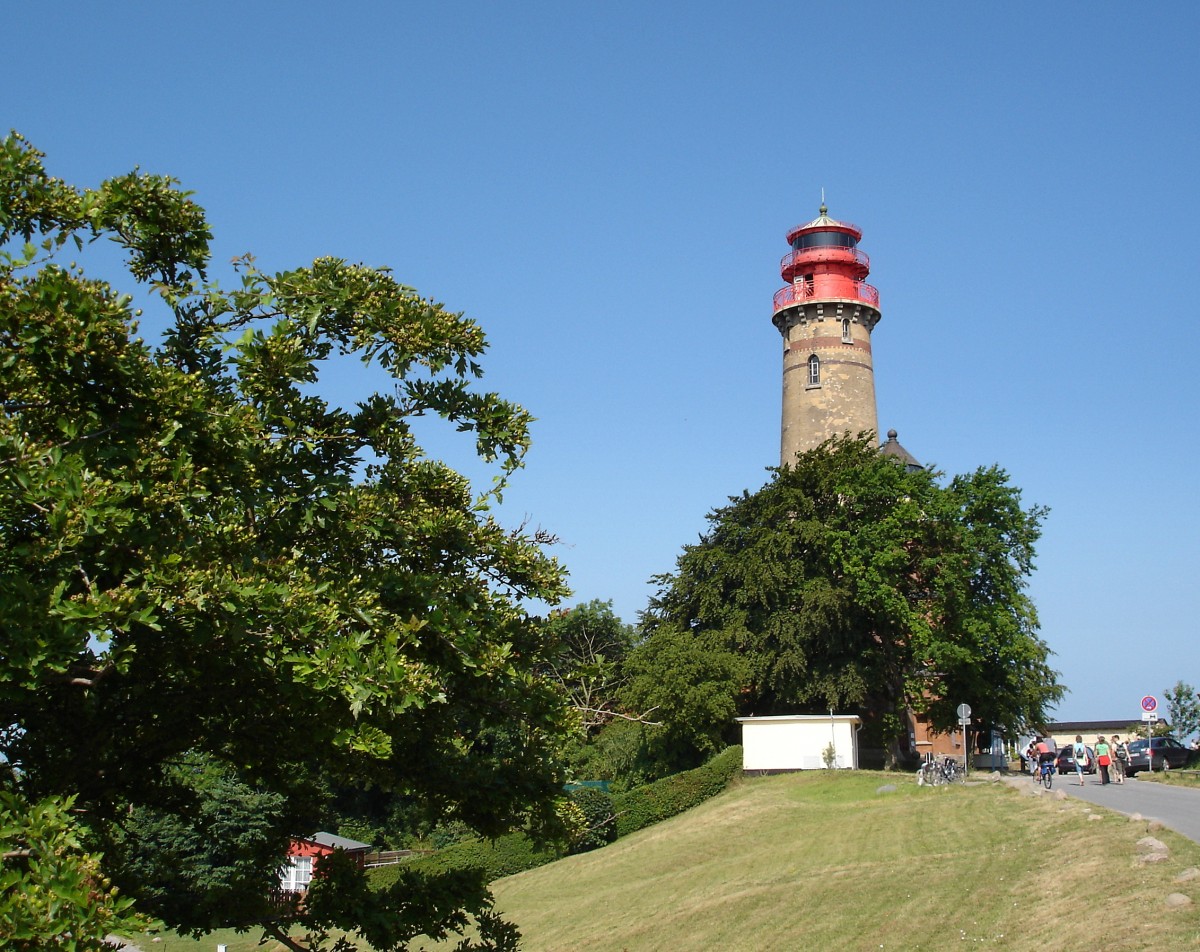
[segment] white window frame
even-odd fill
[[[280,871],[281,889],[286,892],[305,892],[311,883],[314,857],[310,856],[290,856],[286,865],[282,867]]]

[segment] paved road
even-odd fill
[[[1098,777],[1088,776],[1081,788],[1074,773],[1054,777],[1053,790],[1064,790],[1068,795],[1127,814],[1138,813],[1145,817],[1158,819],[1166,826],[1195,841],[1200,843],[1200,788],[1180,787],[1132,778],[1120,785],[1112,783],[1102,786]]]

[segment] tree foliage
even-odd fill
[[[690,647],[743,660],[745,673],[725,698],[745,714],[818,712],[834,708],[859,710],[897,736],[905,710],[924,711],[938,729],[953,727],[957,703],[968,700],[983,723],[1013,728],[1041,721],[1048,706],[1062,694],[1037,633],[1036,611],[1025,592],[1044,509],[1022,509],[1019,492],[995,466],[939,484],[937,473],[910,469],[879,453],[868,438],[832,440],[777,471],[761,490],[736,497],[709,515],[710,531],[696,544],[685,547],[674,574],[658,577],[659,591],[645,618],[648,638],[629,663],[638,668],[637,689],[648,692],[671,677],[672,666],[654,657],[685,658]],[[715,728],[714,717],[698,724],[680,712],[675,727],[700,739]],[[714,668],[713,682],[725,684],[732,667]]]
[[[100,856],[89,852],[83,841],[83,832],[72,815],[73,799],[46,798],[33,804],[10,792],[0,790],[0,947],[20,952],[39,950],[62,950],[66,952],[101,952],[112,948],[104,940],[113,931],[139,928],[145,923],[132,912],[130,898],[123,896],[102,871]]]
[[[644,779],[654,780],[697,766],[732,741],[740,696],[751,674],[748,659],[730,646],[723,629],[689,631],[671,622],[657,625],[652,635],[634,651],[628,662],[629,682],[621,698],[630,709],[650,711],[660,726],[646,728],[640,733],[641,744],[630,770]]]
[[[571,608],[552,612],[544,622],[544,629],[555,647],[549,663],[549,674],[560,684],[589,734],[619,715],[617,696],[625,680],[624,661],[634,643],[634,630],[613,613],[611,601],[594,600]]]
[[[1193,685],[1180,680],[1171,688],[1164,691],[1167,713],[1173,732],[1178,739],[1185,740],[1200,732],[1200,696]]]
[[[215,929],[228,922],[251,922],[263,916],[263,884],[274,880],[293,831],[287,826],[290,815],[282,794],[259,791],[238,780],[229,768],[205,758],[190,755],[182,763],[165,768],[176,775],[173,790],[175,802],[135,807],[121,824],[113,855],[120,860],[121,875],[148,908],[170,922],[206,923]]]
[[[115,865],[116,820],[141,807],[187,822],[194,789],[170,766],[199,755],[228,766],[238,782],[283,803],[278,828],[311,833],[315,814],[312,764],[336,779],[386,788],[422,802],[432,816],[462,820],[488,836],[527,825],[532,831],[555,829],[554,799],[562,780],[549,765],[567,723],[556,687],[540,673],[546,663],[546,639],[524,609],[526,598],[554,602],[566,593],[559,565],[544,553],[545,534],[503,528],[488,509],[526,453],[529,415],[477,383],[486,339],[477,324],[398,283],[387,271],[325,258],[275,275],[260,271],[249,256],[235,261],[236,281],[230,289],[208,279],[210,231],[202,210],[169,179],[137,172],[81,189],[45,174],[41,155],[15,133],[0,144],[0,753],[8,761],[1,786],[34,802],[71,796],[95,843]],[[121,248],[139,293],[160,299],[170,321],[160,347],[136,337],[133,300],[64,259],[100,239]],[[495,488],[476,497],[465,477],[425,454],[412,429],[415,417],[440,417],[472,436],[477,454],[494,465]],[[331,404],[319,395],[322,375],[336,361],[359,361],[382,370],[390,392],[367,393],[350,409]],[[454,893],[402,914],[421,928],[441,928]],[[203,907],[176,905],[168,922],[185,930],[210,926]],[[331,902],[341,926],[354,929],[353,908]]]

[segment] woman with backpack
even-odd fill
[[[1110,783],[1109,772],[1109,768],[1111,760],[1109,745],[1103,736],[1099,736],[1094,749],[1098,768],[1101,775],[1101,785],[1106,785]]]
[[[1113,776],[1116,783],[1120,784],[1124,782],[1126,774],[1126,764],[1128,760],[1128,751],[1125,744],[1120,739],[1118,735],[1114,735],[1111,739]]]
[[[1082,741],[1082,735],[1077,735],[1072,751],[1075,768],[1078,780],[1078,785],[1082,786],[1085,784],[1084,775],[1087,764],[1088,756],[1086,747]]]

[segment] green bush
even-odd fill
[[[568,764],[571,775],[609,781],[613,793],[628,790],[660,778],[675,771],[663,768],[655,756],[655,738],[663,729],[617,718],[603,727],[584,743],[579,743],[570,752]]]
[[[733,778],[740,775],[742,767],[742,747],[731,746],[715,756],[701,767],[679,773],[613,797],[613,806],[617,819],[617,836],[623,836],[688,810],[723,791]]]
[[[427,873],[434,873],[471,868],[482,870],[488,882],[554,861],[563,855],[561,851],[553,848],[538,849],[530,838],[522,833],[512,833],[490,841],[471,839],[454,844],[434,854],[417,858],[395,866],[377,868],[368,872],[372,888],[381,889],[396,881],[402,869],[414,869]]]
[[[612,797],[595,788],[582,788],[571,793],[571,801],[589,818],[588,827],[598,841],[582,849],[573,844],[570,852],[580,852],[606,844],[614,839],[683,812],[722,792],[733,778],[740,775],[742,766],[742,747],[734,746],[722,751],[701,767],[680,773]],[[397,881],[405,868],[433,874],[454,870],[477,869],[483,872],[488,882],[554,861],[562,857],[564,851],[551,847],[539,849],[524,833],[513,833],[490,841],[471,839],[456,843],[432,855],[420,857],[397,866],[383,867],[367,871],[373,889],[383,889]]]
[[[582,853],[604,846],[617,838],[617,828],[614,818],[613,798],[607,793],[597,788],[582,787],[572,791],[569,796],[571,800],[580,810],[584,818],[583,831],[572,840],[569,852],[573,854]]]

